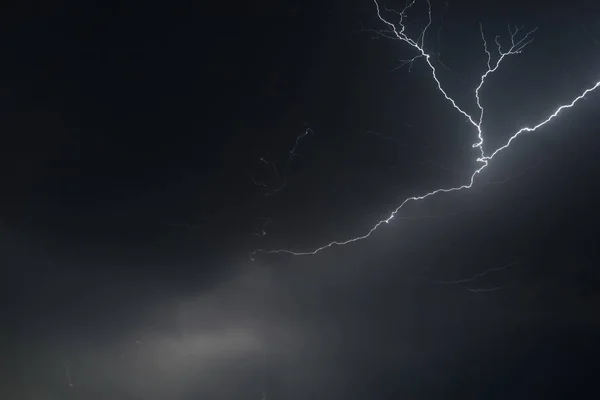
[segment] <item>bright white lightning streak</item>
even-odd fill
[[[461,191],[472,187],[477,176],[488,166],[490,161],[509,146],[522,133],[536,131],[554,119],[562,111],[570,108],[600,86],[600,81],[584,91],[569,103],[558,107],[549,117],[532,127],[525,127],[520,129],[510,137],[508,141],[489,155],[485,155],[483,146],[484,140],[481,127],[483,119],[484,110],[480,100],[479,93],[487,78],[496,71],[506,56],[518,54],[531,42],[530,36],[535,30],[529,31],[520,40],[515,39],[521,28],[512,29],[508,27],[511,43],[511,47],[504,53],[497,35],[495,41],[499,55],[496,62],[492,64],[491,55],[481,25],[480,30],[487,58],[487,70],[482,74],[480,82],[475,91],[475,97],[479,112],[477,120],[461,108],[456,103],[443,88],[438,78],[436,69],[431,60],[431,55],[424,50],[424,44],[426,33],[432,22],[430,0],[427,0],[428,8],[428,22],[416,41],[405,34],[406,27],[403,23],[407,10],[415,4],[416,0],[412,0],[401,12],[395,12],[399,17],[399,22],[394,24],[383,17],[377,0],[373,0],[376,8],[378,18],[391,30],[377,32],[384,36],[404,42],[417,51],[417,55],[405,63],[411,64],[418,59],[423,58],[430,69],[438,90],[450,104],[476,128],[478,141],[473,144],[473,148],[478,148],[480,153],[476,161],[483,164],[472,173],[468,183],[456,187],[444,188],[439,188],[420,196],[408,197],[395,208],[386,219],[381,220],[374,225],[365,234],[343,241],[334,241],[310,251],[299,252],[285,249],[275,250],[267,250],[259,249],[252,252],[251,257],[258,253],[274,254],[281,253],[298,256],[305,255],[314,255],[321,251],[332,247],[345,245],[366,239],[381,226],[390,222],[407,203],[424,200],[437,194]]]
[[[587,89],[581,94],[574,99],[571,103],[563,105],[556,109],[554,113],[552,114],[545,120],[532,127],[526,127],[522,128],[512,135],[509,139],[505,144],[494,151],[490,156],[486,156],[481,159],[483,161],[488,161],[492,159],[499,153],[505,149],[509,147],[513,140],[517,138],[521,134],[524,132],[532,132],[536,130],[549,122],[556,117],[559,113],[565,109],[572,108],[576,103],[585,98],[587,94],[591,92],[600,87],[600,80],[591,87]]]

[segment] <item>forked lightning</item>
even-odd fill
[[[334,241],[310,251],[294,251],[285,249],[275,250],[269,250],[259,249],[252,252],[251,256],[261,253],[282,253],[299,256],[304,255],[314,255],[323,250],[336,246],[340,246],[366,239],[381,226],[390,222],[407,203],[423,200],[440,193],[446,193],[460,191],[471,188],[477,176],[488,166],[490,161],[513,143],[515,139],[523,133],[536,131],[551,121],[563,111],[572,107],[600,86],[600,81],[582,91],[580,95],[569,102],[557,108],[551,115],[532,127],[523,127],[513,134],[504,144],[488,154],[484,149],[484,138],[482,127],[484,112],[480,97],[480,92],[489,76],[495,72],[506,57],[518,54],[532,41],[532,35],[535,29],[523,33],[522,27],[508,27],[510,45],[509,49],[503,49],[498,36],[493,39],[498,55],[495,61],[484,34],[483,26],[479,25],[484,49],[487,56],[487,70],[481,75],[478,86],[474,89],[474,95],[478,110],[478,116],[473,116],[461,108],[455,101],[443,88],[438,76],[431,54],[425,51],[424,44],[428,29],[431,25],[432,21],[431,5],[430,0],[426,0],[428,7],[428,20],[420,35],[415,39],[409,37],[406,31],[405,19],[408,11],[417,1],[413,0],[400,12],[393,11],[399,22],[394,23],[385,17],[377,0],[374,1],[378,18],[387,28],[376,32],[380,35],[404,42],[417,53],[414,57],[402,63],[411,65],[422,58],[430,70],[438,90],[457,112],[464,116],[468,122],[476,129],[477,140],[472,146],[478,150],[479,154],[476,160],[480,165],[474,170],[468,182],[460,186],[436,189],[423,195],[410,197],[401,202],[391,213],[388,217],[375,223],[366,233],[346,240]]]

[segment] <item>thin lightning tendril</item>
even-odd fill
[[[541,161],[538,161],[535,165],[528,167],[524,170],[521,172],[515,175],[507,177],[501,180],[493,181],[488,181],[484,183],[487,185],[501,185],[513,180],[517,179],[521,177],[530,171],[537,168],[541,166]]]
[[[293,161],[293,159],[297,156],[296,151],[300,141],[302,140],[302,138],[314,132],[312,130],[311,128],[306,128],[304,132],[296,137],[296,139],[294,145],[290,151],[289,150],[289,154],[288,163]]]
[[[441,284],[455,284],[466,283],[474,281],[493,272],[502,271],[507,269],[519,263],[519,261],[514,261],[510,263],[500,267],[492,268],[486,270],[482,272],[476,274],[470,277],[452,281],[440,281]]]
[[[278,181],[283,181],[280,185],[270,190],[266,182],[258,181],[252,175],[251,178],[254,184],[254,185],[268,189],[265,193],[265,197],[273,196],[283,190],[287,185],[287,170],[292,162],[298,157],[297,150],[299,143],[304,137],[315,132],[310,128],[306,128],[303,133],[297,136],[293,146],[288,154],[287,167],[281,175],[275,163],[267,161],[264,156],[259,158],[259,163],[268,167],[272,167],[274,175],[275,175]]]
[[[382,36],[402,41],[414,49],[418,54],[411,59],[403,61],[403,65],[411,65],[419,59],[423,59],[431,71],[438,90],[457,112],[463,115],[466,119],[477,131],[477,142],[471,146],[478,149],[480,156],[475,160],[481,164],[472,174],[468,182],[460,186],[445,188],[439,188],[420,196],[408,197],[393,210],[388,217],[377,222],[364,234],[342,241],[334,241],[310,251],[299,252],[285,249],[275,250],[258,249],[251,253],[251,259],[258,253],[273,254],[280,253],[298,256],[307,255],[314,255],[328,248],[345,245],[366,239],[384,224],[388,224],[407,203],[424,200],[437,194],[461,191],[472,187],[477,176],[488,166],[490,161],[509,146],[517,137],[526,132],[534,132],[548,123],[556,117],[564,110],[571,108],[590,93],[600,87],[600,81],[588,88],[570,102],[559,107],[548,117],[534,126],[521,128],[510,137],[507,142],[487,156],[484,150],[484,141],[482,127],[484,112],[480,97],[480,92],[489,76],[495,72],[506,57],[512,55],[520,54],[527,45],[533,40],[531,36],[537,28],[527,32],[521,38],[517,37],[522,28],[508,26],[510,45],[508,51],[504,51],[497,35],[494,40],[499,55],[496,61],[492,63],[492,54],[489,49],[481,23],[480,30],[485,52],[487,56],[487,69],[481,76],[480,82],[474,92],[476,103],[480,114],[475,118],[461,108],[455,101],[443,88],[437,75],[437,71],[430,54],[425,51],[424,44],[427,31],[432,22],[431,5],[430,0],[426,0],[428,5],[428,20],[423,30],[416,40],[409,37],[405,31],[404,19],[408,10],[415,4],[416,0],[412,0],[402,11],[392,11],[399,17],[399,21],[395,24],[382,16],[380,5],[377,0],[373,0],[375,5],[378,18],[389,30],[374,31]]]

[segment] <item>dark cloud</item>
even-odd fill
[[[71,7],[65,4],[44,11],[18,6],[3,16],[6,42],[0,120],[9,140],[0,147],[3,176],[0,197],[0,263],[6,271],[1,282],[3,327],[0,331],[1,399],[263,399],[296,399],[571,398],[596,388],[593,375],[599,334],[597,249],[598,201],[598,95],[591,97],[541,131],[525,135],[494,161],[471,190],[409,205],[368,239],[305,257],[256,253],[252,263],[247,254],[257,248],[308,249],[363,234],[407,197],[466,181],[473,166],[473,132],[436,91],[427,69],[415,64],[411,71],[394,69],[407,52],[400,43],[373,38],[363,27],[379,27],[371,2],[308,2],[292,6],[277,1],[241,8],[229,3],[212,7],[163,4]],[[592,19],[594,5],[488,1],[451,3],[445,10],[440,50],[449,69],[439,70],[442,81],[461,104],[474,109],[471,90],[485,62],[477,21],[483,21],[490,33],[505,32],[507,21],[539,27],[535,42],[521,55],[510,59],[484,89],[486,139],[498,145],[518,126],[535,122],[596,79],[591,23],[580,36],[580,23]],[[286,189],[270,197],[252,183],[252,169],[266,153],[279,163],[285,163],[297,137],[308,127],[314,132],[286,171]],[[270,218],[265,235],[254,235],[265,219]]]

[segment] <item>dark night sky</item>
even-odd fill
[[[396,70],[400,60],[414,56],[404,43],[381,38],[366,29],[382,29],[371,0],[219,3],[131,1],[21,3],[3,6],[0,18],[0,178],[0,264],[3,268],[0,397],[8,399],[262,399],[304,399],[593,398],[599,349],[600,260],[596,252],[599,224],[600,91],[540,130],[519,138],[487,168],[471,191],[438,196],[406,207],[392,223],[376,232],[367,240],[304,257],[258,255],[252,263],[247,254],[255,248],[308,249],[363,234],[407,197],[466,182],[475,166],[474,131],[439,94],[423,61]],[[496,148],[519,127],[536,123],[600,79],[600,8],[586,1],[563,2],[435,0],[427,46],[450,70],[438,66],[443,86],[468,112],[476,112],[472,94],[486,63],[478,25],[481,21],[490,42],[496,33],[506,39],[506,23],[538,28],[533,42],[521,55],[508,58],[482,91],[487,149]],[[261,158],[275,164],[288,185],[271,197],[252,178],[275,188],[281,183]],[[426,14],[423,4],[408,16],[417,35]],[[288,153],[307,126],[313,131],[298,142],[297,157],[288,165]],[[491,269],[496,269],[470,282],[447,284]],[[262,218],[271,218],[264,237],[260,237]]]

